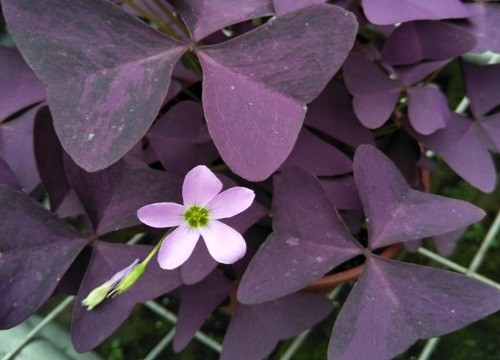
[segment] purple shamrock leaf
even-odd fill
[[[369,21],[374,24],[385,25],[406,22],[414,20],[435,20],[469,17],[473,15],[470,10],[458,0],[442,0],[438,1],[432,0],[408,0],[404,1],[394,0],[363,0],[362,3],[364,12]]]
[[[300,9],[307,6],[315,4],[321,4],[326,2],[326,0],[296,0],[292,1],[288,0],[272,0],[276,16],[281,16],[286,14]]]
[[[55,2],[47,0],[33,2],[28,0],[2,0],[2,8],[10,32],[22,54],[41,80],[48,84],[47,94],[54,121],[54,126],[64,148],[78,164],[89,171],[98,171],[117,161],[144,135],[156,116],[167,93],[172,68],[187,47],[157,32],[110,2],[101,0]]]
[[[70,181],[90,219],[95,233],[99,235],[140,224],[136,214],[138,208],[156,200],[175,201],[180,200],[180,178],[174,175],[145,167],[134,166],[123,160],[103,170],[93,173],[89,173],[75,165],[70,159],[66,158],[65,165]]]
[[[486,192],[490,192],[495,189],[496,177],[496,172],[494,164],[490,154],[485,145],[485,137],[481,128],[473,120],[461,115],[455,113],[451,113],[451,118],[446,128],[439,130],[428,136],[424,136],[414,133],[407,129],[412,135],[416,139],[422,143],[431,150],[441,155],[446,163],[458,174],[465,180],[480,190]],[[484,127],[485,121],[480,125]]]
[[[11,115],[24,108],[30,105],[41,101],[45,99],[45,86],[41,81],[37,79],[33,71],[29,68],[20,54],[17,50],[0,46],[0,123]]]
[[[255,18],[266,16],[273,15],[273,8],[271,0],[241,0],[237,2],[230,0],[215,0],[209,1],[187,0],[170,0],[172,4],[182,17],[189,29],[192,36],[192,41],[197,42],[208,35],[223,28],[236,23]]]
[[[429,135],[437,130],[445,127],[450,117],[450,112],[447,101],[443,93],[438,88],[431,86],[419,86],[417,87],[412,87],[407,89],[408,99],[408,116],[413,128],[418,132],[424,135]]]
[[[362,207],[354,180],[353,176],[349,175],[348,176],[320,179],[321,184],[328,195],[335,208],[339,210],[354,210],[361,209]]]
[[[203,104],[209,131],[222,157],[231,169],[240,176],[253,181],[263,180],[272,174],[289,155],[300,131],[306,108],[305,104],[311,101],[317,96],[340,67],[352,46],[357,28],[354,16],[339,7],[327,5],[313,5],[278,18],[252,31],[224,43],[200,48],[197,52],[204,72],[203,91]]]
[[[56,211],[67,197],[71,190],[71,186],[68,179],[63,162],[64,152],[55,132],[49,108],[45,106],[39,109],[35,118],[33,143],[34,142],[36,165],[44,186],[48,194],[52,211]]]
[[[40,307],[52,294],[58,283],[80,252],[88,242],[74,229],[55,217],[39,204],[24,194],[0,184],[0,299],[0,327],[4,329],[12,327],[23,321]]]
[[[362,145],[357,149],[354,159],[354,176],[365,212],[368,228],[370,249],[374,249],[383,246],[430,236],[443,234],[471,224],[480,220],[484,217],[484,211],[466,202],[417,191],[411,189],[404,178],[394,164],[382,153],[371,145]]]
[[[395,29],[387,39],[383,47],[381,54],[384,63],[390,65],[403,65],[415,63],[424,60],[441,60],[454,58],[467,52],[474,48],[476,41],[474,35],[467,30],[454,23],[442,21],[414,21],[403,24]]]
[[[0,155],[9,166],[14,173],[26,192],[30,192],[36,188],[40,182],[40,177],[36,167],[35,155],[33,147],[33,126],[35,117],[40,105],[28,110],[10,121],[6,122],[0,124]]]
[[[273,205],[273,233],[269,236],[253,258],[241,280],[238,292],[238,301],[249,304],[272,300],[300,289],[317,279],[341,263],[363,252],[362,248],[351,235],[316,177],[310,173],[299,168],[292,167],[284,170],[282,174],[275,177]]]
[[[219,272],[214,271],[201,282],[194,285],[181,287],[179,290],[181,300],[173,345],[175,351],[177,352],[183,349],[193,337],[203,323],[219,304],[230,294],[233,284]]]
[[[157,120],[147,133],[147,136],[154,151],[165,170],[184,176],[188,171],[197,165],[203,164],[208,165],[218,157],[218,154],[210,139],[207,131],[203,123],[203,110],[201,104],[191,101],[184,101],[175,105],[163,116]]]
[[[352,171],[352,160],[334,146],[323,140],[305,128],[303,128],[299,134],[297,141],[292,151],[281,167],[283,169],[289,166],[297,166],[307,170],[318,176],[333,176],[345,174]]]
[[[309,126],[321,131],[326,134],[353,147],[357,147],[361,144],[375,144],[370,131],[358,121],[352,107],[351,97],[344,85],[333,78],[323,91],[310,105],[304,121],[305,125]],[[344,68],[344,77],[346,76]]]
[[[13,171],[12,171],[7,162],[0,157],[0,184],[3,184],[17,190],[22,190],[22,187]]]
[[[124,293],[106,299],[92,310],[88,310],[81,302],[87,297],[92,290],[109,280],[112,275],[127,267],[136,259],[144,260],[152,250],[153,246],[113,244],[95,241],[91,260],[78,294],[73,313],[73,319],[71,331],[73,343],[78,351],[83,352],[92,349],[111,335],[131,313],[136,303],[149,301],[182,285],[178,271],[163,271],[155,261],[151,262],[144,274],[131,289]]]
[[[353,105],[354,110],[361,123],[369,128],[377,128],[384,124],[391,115],[401,92],[401,88],[397,82],[390,79],[388,75],[381,71],[381,69],[371,61],[361,54],[356,53],[352,53],[347,59],[343,66],[345,82],[348,90],[354,96]]]
[[[486,114],[500,104],[500,64],[481,66],[475,66],[466,62],[462,62],[462,67],[464,74],[464,80],[466,89],[466,93],[470,101],[470,107],[473,114],[478,118]]]
[[[278,341],[292,337],[311,327],[328,315],[331,310],[331,303],[325,296],[309,293],[295,293],[275,300],[255,305],[237,305],[224,339],[221,355],[221,360],[235,359],[246,360],[263,359],[272,351]]]
[[[407,65],[393,66],[392,68],[400,81],[407,86],[409,86],[422,80],[427,76],[442,67],[449,63],[451,59],[444,59],[446,60],[430,61],[423,61],[413,64]]]
[[[486,51],[500,52],[500,4],[493,2],[474,2],[472,3],[466,3],[465,6],[473,13],[473,17],[469,18],[471,31],[475,34],[477,41],[477,45],[470,51],[476,53],[482,53]]]
[[[338,360],[359,359],[383,360],[392,358],[405,350],[418,339],[439,336],[455,331],[500,309],[500,294],[499,290],[463,275],[443,270],[392,261],[375,256],[369,256],[362,274],[356,283],[343,306],[333,329],[328,352],[329,358]]]
[[[198,241],[202,237],[212,257],[218,262],[226,264],[231,264],[243,257],[246,251],[246,242],[240,233],[219,220],[232,217],[249,208],[255,197],[255,193],[250,189],[243,187],[233,187],[222,192],[223,184],[205,165],[199,165],[190,171],[185,177],[182,188],[183,205],[177,203],[167,202],[154,203],[141,207],[137,212],[137,216],[141,222],[155,228],[177,227],[164,238],[158,254],[158,261],[161,267],[169,270],[179,267],[190,257]]]

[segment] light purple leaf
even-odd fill
[[[26,0],[6,0],[1,3],[10,32],[21,52],[40,79],[48,84],[47,94],[54,121],[54,126],[64,148],[79,165],[89,171],[98,171],[117,161],[144,135],[156,116],[167,93],[172,67],[187,47],[152,29],[108,1],[94,0],[61,3],[47,0],[34,2]]]
[[[80,302],[94,289],[110,279],[114,274],[130,265],[136,259],[144,260],[153,248],[152,246],[116,244],[95,241],[91,260],[76,300],[73,312],[71,332],[73,343],[78,352],[85,352],[95,347],[111,335],[129,316],[137,302],[143,302],[151,300],[180,286],[181,282],[178,270],[166,271],[160,268],[156,261],[151,261],[142,277],[127,291],[114,297],[108,298],[89,312]]]
[[[484,117],[477,122],[477,126],[484,131],[487,137],[491,142],[492,146],[491,145],[492,150],[497,151],[495,152],[500,152],[500,111],[490,116]]]
[[[381,54],[383,62],[388,65],[401,65],[412,64],[424,60],[442,60],[454,58],[467,52],[474,48],[476,41],[474,36],[467,30],[451,22],[439,21],[412,21],[414,22],[405,23],[400,26],[389,36],[384,44]]]
[[[228,26],[236,23],[255,18],[266,16],[273,15],[273,8],[271,0],[241,0],[237,2],[230,0],[201,1],[197,0],[171,0],[170,2],[179,13],[189,29],[191,33],[193,41],[197,42],[208,35]]]
[[[272,300],[300,289],[317,279],[341,263],[361,253],[363,249],[354,239],[345,226],[316,177],[301,168],[290,167],[284,170],[282,174],[275,177],[273,205],[273,233],[269,236],[253,258],[241,280],[238,292],[238,301],[249,304]]]
[[[331,303],[325,296],[309,293],[295,293],[282,298],[260,304],[252,305],[237,304],[236,309],[226,333],[221,354],[221,360],[230,360],[234,359],[245,360],[263,359],[272,351],[278,341],[292,337],[311,327],[328,315],[331,310]]]
[[[292,151],[281,167],[283,169],[288,166],[297,166],[309,171],[318,176],[332,176],[341,175],[352,171],[352,161],[342,152],[332,145],[316,136],[304,127],[299,134],[297,141]]]
[[[379,67],[362,55],[357,53],[352,53],[347,59],[343,67],[346,86],[349,91],[354,97],[353,103],[354,111],[362,124],[369,128],[373,129],[381,126],[388,120],[401,93],[401,89],[398,83],[390,79]]]
[[[36,167],[35,156],[33,146],[33,126],[35,116],[41,105],[28,110],[10,121],[0,124],[0,155],[9,166],[14,173],[21,184],[25,192],[30,192],[36,188],[40,183],[40,177]]]
[[[450,58],[445,60],[431,61],[424,61],[417,63],[409,65],[394,66],[392,67],[395,73],[401,82],[406,85],[409,86],[424,79],[427,76],[445,65],[450,62]]]
[[[286,0],[272,0],[276,16],[281,16],[300,9],[307,6],[315,4],[320,4],[325,3],[326,0],[292,0],[294,1]]]
[[[392,358],[405,350],[417,340],[439,336],[455,331],[500,309],[500,292],[494,288],[464,275],[423,266],[401,263],[371,255],[364,267],[364,271],[352,290],[343,306],[333,329],[328,352],[329,358],[338,360],[363,359],[383,360]]]
[[[441,255],[446,257],[451,256],[454,250],[458,240],[461,239],[468,227],[464,227],[442,235],[434,236],[434,243],[438,251]]]
[[[469,17],[473,15],[469,9],[458,0],[442,0],[438,1],[432,0],[408,0],[404,1],[396,0],[363,0],[362,3],[364,12],[369,21],[374,24],[385,25],[406,22],[414,20],[433,20],[459,18]]]
[[[14,173],[6,162],[0,156],[0,184],[3,184],[17,190],[22,190],[22,187]]]
[[[208,165],[218,157],[217,150],[210,152],[204,145],[211,141],[208,135],[204,136],[207,131],[203,126],[203,110],[201,104],[191,101],[184,101],[175,105],[151,127],[147,134],[150,143],[166,171],[184,176],[189,170],[198,165]]]
[[[475,34],[477,41],[476,47],[471,50],[471,52],[478,53],[482,53],[486,51],[500,52],[500,4],[493,2],[471,2],[464,5],[473,13],[473,17],[468,19],[470,23],[471,31]]]
[[[0,184],[0,254],[0,299],[0,328],[4,329],[12,327],[23,321],[37,310],[52,294],[57,285],[76,257],[88,242],[74,229],[54,216],[44,208],[26,195]]]
[[[66,174],[63,162],[64,151],[55,132],[52,121],[49,108],[45,105],[36,113],[34,128],[34,145],[36,162],[37,168],[50,201],[51,210],[56,211],[71,191],[71,186]]]
[[[495,189],[496,177],[496,170],[492,159],[485,145],[485,138],[473,120],[455,113],[451,113],[451,118],[445,129],[439,130],[428,136],[424,136],[417,134],[412,134],[413,137],[424,144],[429,149],[442,155],[444,160],[453,170],[472,185],[484,192],[490,192]]]
[[[206,279],[199,283],[191,286],[182,286],[179,290],[181,300],[173,345],[175,351],[177,352],[183,349],[189,342],[200,328],[203,323],[214,310],[229,294],[234,284],[217,271],[213,271]]]
[[[392,244],[446,233],[481,220],[484,216],[484,211],[466,202],[417,191],[411,189],[396,167],[385,155],[375,148],[369,145],[362,145],[357,149],[354,159],[354,176],[365,212],[368,225],[369,240],[370,248],[373,249]]]
[[[352,210],[361,209],[362,206],[353,177],[349,175],[341,177],[322,179],[320,180],[321,184],[325,190],[336,209],[341,210]]]
[[[106,169],[93,173],[89,173],[71,163],[71,159],[67,159],[66,166],[69,178],[79,197],[91,221],[96,234],[101,234],[140,224],[136,214],[137,209],[145,205],[155,202],[181,202],[181,179],[171,174],[156,170],[132,166],[123,160]]]
[[[257,181],[267,178],[281,165],[291,151],[299,132],[306,109],[305,104],[317,96],[340,67],[353,43],[357,25],[353,15],[338,7],[327,5],[313,5],[283,16],[241,36],[221,44],[200,48],[198,53],[204,73],[203,90],[203,104],[209,131],[223,159],[234,172],[248,180]]]
[[[333,78],[323,91],[310,105],[304,121],[305,125],[310,126],[323,132],[328,135],[353,147],[356,147],[362,144],[375,144],[370,131],[359,122],[352,108],[352,104],[351,97],[344,85]]]
[[[37,79],[33,71],[27,65],[19,52],[15,49],[7,48],[0,46],[0,123],[11,115],[24,108],[30,105],[44,100],[46,87],[41,81]]]
[[[500,64],[477,66],[470,64],[466,62],[462,62],[462,67],[464,74],[464,80],[466,89],[466,93],[470,101],[470,106],[473,113],[477,118],[485,114],[500,104]]]
[[[430,85],[425,86],[412,87],[407,89],[408,99],[408,116],[411,124],[416,131],[424,135],[429,135],[437,130],[445,127],[450,117],[450,112],[447,101],[443,93],[437,88]]]

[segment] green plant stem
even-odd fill
[[[167,231],[156,245],[149,255],[148,255],[146,259],[142,261],[140,265],[142,265],[147,266],[150,261],[157,252],[165,239],[174,229],[175,228],[172,228]]]

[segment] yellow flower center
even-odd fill
[[[183,216],[185,221],[187,222],[190,227],[194,228],[198,228],[207,226],[209,222],[209,217],[210,213],[208,209],[195,205],[188,208],[185,212]]]

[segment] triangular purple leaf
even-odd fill
[[[41,101],[45,99],[45,86],[41,81],[37,79],[33,71],[27,65],[19,52],[15,49],[7,48],[0,46],[0,123],[11,115],[24,108],[30,105]]]
[[[234,172],[250,181],[264,180],[278,168],[290,153],[300,130],[305,112],[305,104],[317,96],[342,64],[353,43],[357,25],[353,15],[342,9],[328,5],[313,5],[283,16],[241,36],[221,44],[199,48],[198,53],[204,73],[203,90],[203,104],[209,131],[223,159]]]
[[[447,101],[443,93],[437,88],[429,85],[425,86],[412,87],[407,89],[408,99],[408,116],[411,124],[416,131],[424,135],[429,135],[437,130],[445,127],[450,117],[450,112]]]
[[[144,260],[153,248],[152,246],[136,245],[114,244],[97,241],[94,245],[92,258],[77,297],[73,313],[73,319],[71,331],[73,343],[79,352],[89,351],[110,336],[131,313],[136,303],[148,301],[166,293],[180,286],[181,282],[178,270],[168,271],[161,269],[156,261],[152,260],[149,264],[145,273],[129,290],[122,294],[106,299],[96,307],[89,311],[81,304],[82,300],[94,289],[110,279],[114,274],[130,265],[136,259]]]
[[[341,177],[320,179],[321,184],[325,190],[336,209],[341,210],[352,210],[361,209],[362,206],[353,177],[350,175]]]
[[[17,190],[22,190],[22,187],[13,171],[12,171],[7,162],[0,157],[0,184],[3,184]]]
[[[469,18],[470,28],[475,35],[477,40],[477,45],[470,52],[478,53],[482,53],[486,51],[500,52],[500,4],[493,2],[471,2],[464,5],[473,13],[473,17]]]
[[[490,286],[461,274],[417,265],[401,263],[374,256],[370,256],[360,277],[344,304],[333,329],[328,352],[329,359],[341,360],[362,359],[384,360],[392,358],[402,352],[418,339],[439,336],[455,331],[500,309],[500,291]]]
[[[307,6],[315,4],[321,4],[326,2],[326,0],[296,0],[292,1],[288,0],[272,0],[276,16],[281,16],[286,14],[300,9]]]
[[[411,189],[397,168],[385,155],[375,148],[369,145],[362,145],[357,149],[354,159],[354,176],[364,208],[368,226],[370,248],[374,249],[383,246],[430,236],[443,234],[481,220],[485,214],[482,210],[466,202],[417,191]]]
[[[94,0],[61,3],[47,0],[33,2],[28,0],[24,1],[4,0],[2,4],[9,31],[28,63],[42,80],[48,84],[47,94],[54,121],[54,126],[64,148],[79,165],[90,171],[100,170],[117,161],[144,135],[156,116],[167,93],[172,67],[185,50],[185,46],[159,33],[108,1]]]
[[[480,117],[500,104],[500,64],[481,66],[476,66],[463,61],[462,65],[466,90],[466,93],[470,101],[470,106],[473,113],[476,117]]]
[[[36,165],[44,186],[48,194],[52,211],[56,211],[71,191],[71,186],[67,177],[63,163],[64,152],[55,132],[49,108],[45,105],[36,113],[34,128],[34,142]]]
[[[333,176],[345,174],[352,171],[352,160],[335,147],[315,135],[304,127],[299,134],[297,141],[292,151],[281,167],[282,168],[289,166],[297,166],[309,171],[318,176]]]
[[[2,157],[14,173],[21,184],[25,192],[30,192],[36,188],[40,183],[40,177],[37,170],[33,145],[33,127],[35,116],[41,104],[28,110],[10,121],[6,122],[0,124],[0,157]]]
[[[237,2],[230,0],[198,1],[199,0],[171,0],[170,2],[179,13],[191,32],[192,40],[196,42],[216,31],[236,23],[255,18],[266,16],[273,15],[273,8],[271,0],[241,0]]]
[[[400,81],[407,86],[409,86],[424,79],[427,76],[445,65],[450,62],[450,59],[444,59],[446,60],[430,61],[424,61],[417,63],[409,65],[393,66],[392,68]]]
[[[263,359],[272,351],[278,341],[295,336],[325,318],[331,310],[331,302],[325,297],[317,294],[307,293],[295,293],[279,299],[255,305],[236,304],[236,309],[226,333],[221,354],[221,360],[228,360],[233,359],[246,360]]]
[[[17,325],[33,313],[49,298],[64,274],[88,241],[81,236],[77,231],[57,218],[25,194],[0,184],[0,299],[0,327],[4,329]]]
[[[453,23],[442,21],[412,21],[414,22],[405,23],[398,27],[387,39],[381,53],[382,59],[385,64],[392,65],[403,65],[415,63],[424,60],[441,60],[454,58],[469,51],[475,46],[476,42],[475,37],[468,31]]]
[[[434,20],[469,17],[473,15],[470,10],[458,0],[442,0],[438,1],[432,0],[408,0],[404,1],[396,0],[363,0],[362,3],[364,12],[369,21],[374,24],[383,25],[387,25],[415,20]]]
[[[442,155],[444,160],[453,170],[472,185],[484,192],[490,192],[495,189],[496,177],[496,171],[492,158],[485,145],[485,137],[474,121],[464,116],[455,113],[451,113],[451,118],[446,127],[428,136],[423,136],[419,134],[412,134],[413,137],[422,143],[431,150],[436,152]]]
[[[253,258],[241,280],[238,292],[238,300],[243,303],[250,304],[271,300],[298,290],[304,287],[341,263],[361,253],[363,248],[356,242],[343,223],[317,178],[308,172],[299,168],[292,167],[284,170],[282,174],[275,177],[273,205],[273,233],[269,236]]]
[[[173,106],[166,114],[156,121],[147,133],[147,137],[159,160],[162,164],[165,170],[184,176],[190,170],[197,165],[203,164],[208,165],[218,157],[218,153],[215,149],[211,152],[201,145],[211,142],[206,129],[203,125],[203,110],[201,104],[193,101],[183,101]]]
[[[308,105],[309,108],[304,121],[305,125],[310,126],[323,132],[328,135],[353,147],[356,147],[362,144],[375,144],[371,132],[359,122],[353,110],[351,97],[344,85],[333,78],[332,80],[315,100]]]
[[[101,234],[140,224],[136,212],[140,207],[154,202],[165,201],[180,203],[181,191],[181,179],[174,175],[156,170],[132,166],[123,160],[106,169],[93,173],[89,173],[71,163],[71,159],[67,159],[66,167],[70,180],[78,195],[92,223],[94,229],[97,234]]]
[[[193,337],[203,323],[214,310],[229,294],[233,286],[232,282],[223,276],[220,272],[214,271],[200,283],[190,286],[182,286],[179,290],[181,300],[173,345],[175,351],[177,352],[183,349]]]
[[[500,152],[500,111],[490,116],[484,117],[477,122],[478,127],[483,130],[491,142],[491,150],[498,152]]]
[[[354,97],[353,104],[354,110],[361,123],[369,128],[376,128],[382,125],[388,120],[401,93],[401,89],[398,83],[392,80],[376,65],[362,55],[357,53],[352,53],[347,59],[343,67],[346,86],[349,91]]]

